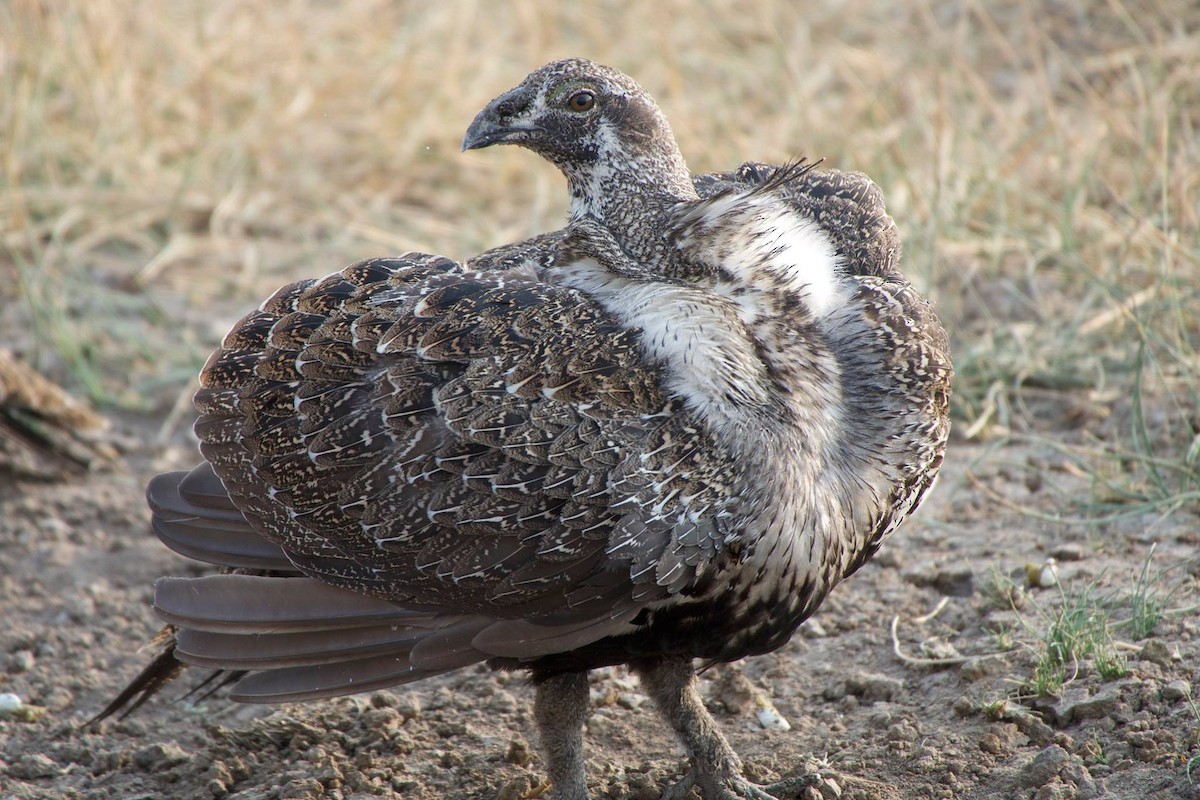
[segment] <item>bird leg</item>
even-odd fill
[[[542,748],[547,760],[547,769],[552,787],[553,800],[588,800],[583,751],[583,727],[589,708],[589,685],[586,671],[560,674],[542,680],[536,675],[535,717],[539,728]]]
[[[780,800],[742,777],[742,762],[718,728],[715,721],[705,708],[697,687],[698,682],[690,659],[667,658],[633,665],[660,711],[675,730],[688,753],[691,763],[690,772],[663,795],[663,800],[682,800],[693,786],[699,787],[706,800]],[[800,784],[811,785],[809,778],[796,781],[787,781],[774,788],[792,792],[804,788]]]

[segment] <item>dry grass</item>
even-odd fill
[[[159,385],[176,393],[231,315],[285,279],[331,270],[357,257],[414,248],[461,256],[559,224],[564,206],[561,179],[533,156],[517,151],[457,154],[461,132],[485,101],[549,59],[576,53],[614,64],[636,76],[663,104],[694,170],[727,168],[746,158],[777,160],[801,154],[870,173],[883,187],[906,237],[910,273],[936,296],[956,345],[958,430],[974,437],[1046,435],[1095,448],[1080,460],[1102,477],[1106,459],[1116,459],[1118,504],[1160,493],[1177,503],[1199,490],[1200,361],[1200,9],[1192,0],[905,4],[706,1],[548,8],[534,2],[310,2],[13,0],[0,6],[1,269],[10,273],[0,328],[52,368],[58,362],[98,400],[137,405]],[[1101,479],[1096,502],[1113,498]]]

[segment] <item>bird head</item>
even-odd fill
[[[602,179],[627,178],[623,183],[681,189],[685,195],[691,192],[690,178],[666,119],[652,98],[627,76],[617,70],[583,59],[575,58],[552,62],[531,73],[517,86],[494,99],[474,118],[463,140],[463,151],[501,144],[515,144],[530,149],[558,166],[570,182],[573,196],[603,192]]]

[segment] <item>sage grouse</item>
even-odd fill
[[[570,221],[564,230],[483,254],[466,265],[423,254],[363,261],[325,278],[286,285],[236,325],[202,371],[196,428],[205,462],[190,472],[159,475],[147,487],[155,531],[173,550],[229,569],[225,574],[157,581],[154,606],[177,639],[123,700],[160,684],[174,660],[235,672],[232,698],[249,702],[310,700],[393,686],[480,662],[530,672],[537,687],[535,712],[555,798],[587,798],[582,741],[590,668],[627,663],[638,675],[691,757],[691,770],[668,795],[681,798],[694,785],[709,798],[770,798],[742,776],[740,762],[702,705],[692,665],[766,653],[782,646],[839,581],[859,568],[926,494],[943,460],[950,372],[946,338],[927,302],[901,277],[896,233],[875,186],[861,175],[749,164],[735,172],[692,179],[659,107],[628,76],[587,60],[569,59],[544,66],[482,110],[466,132],[464,150],[506,143],[528,147],[562,169],[570,191]]]

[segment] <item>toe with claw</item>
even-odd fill
[[[740,776],[720,778],[712,776],[699,776],[693,768],[681,779],[665,791],[661,800],[685,800],[693,787],[698,787],[705,800],[835,800],[842,795],[836,783],[817,774],[789,778],[770,785],[763,786],[755,784]]]

